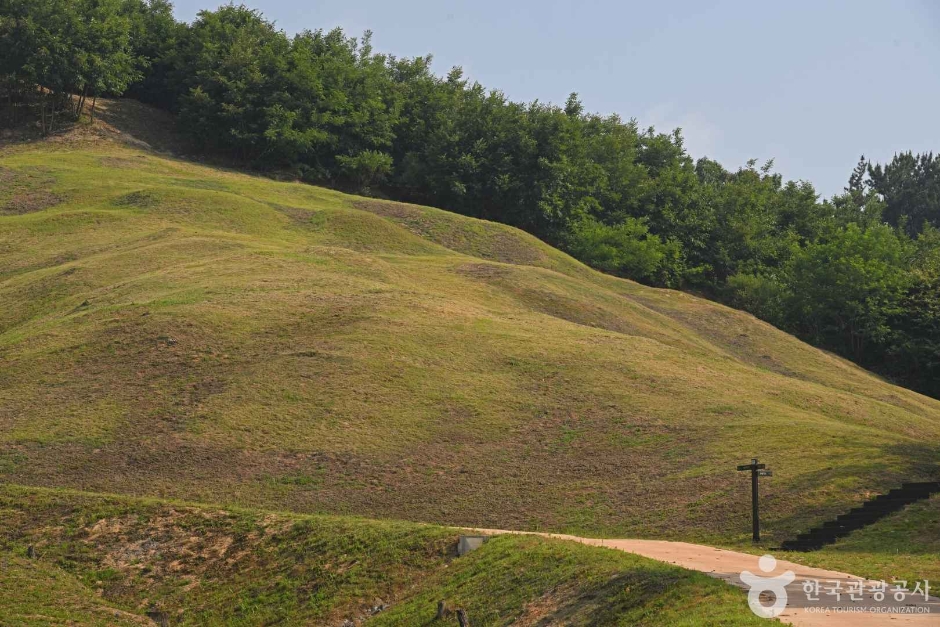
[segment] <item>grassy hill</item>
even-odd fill
[[[143,615],[160,612],[174,625],[259,625],[284,624],[455,625],[454,610],[466,609],[474,625],[548,625],[748,625],[765,623],[750,613],[743,593],[709,576],[613,550],[587,547],[571,542],[519,536],[498,536],[462,558],[454,554],[458,531],[441,527],[324,516],[270,514],[59,491],[0,487],[0,549],[4,554],[0,577],[0,615],[4,625],[154,625]],[[443,599],[450,614],[435,621],[437,605]],[[31,545],[35,557],[25,556]]]
[[[346,514],[460,525],[565,531],[599,535],[677,537],[733,544],[749,534],[749,485],[734,466],[758,455],[776,474],[763,483],[763,511],[771,544],[904,480],[936,479],[940,447],[940,402],[896,387],[740,312],[678,292],[654,289],[603,275],[517,230],[429,208],[378,201],[211,168],[96,138],[6,146],[0,159],[0,482],[177,499],[313,513]]]

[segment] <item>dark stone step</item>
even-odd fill
[[[902,509],[912,503],[928,498],[933,494],[940,492],[940,482],[909,482],[867,501],[832,520],[798,535],[796,539],[784,541],[781,545],[781,550],[804,551],[813,551],[835,542],[840,538],[871,524]]]
[[[818,550],[825,545],[822,543],[817,543],[795,542],[790,544],[784,543],[780,549],[788,551],[806,552]]]
[[[916,488],[926,488],[931,489],[936,491],[940,491],[940,482],[936,481],[932,482],[911,482],[902,484],[901,489]]]
[[[886,499],[894,499],[925,498],[936,492],[935,490],[919,489],[917,490],[906,490],[887,494],[872,500],[872,502],[877,502]]]
[[[872,512],[870,513],[858,513],[840,516],[836,520],[842,525],[855,525],[859,523],[866,524],[876,521],[893,512]]]
[[[877,506],[857,508],[839,516],[837,518],[843,518],[863,516],[867,516],[886,515],[897,511],[916,501],[909,501],[907,502],[899,503],[889,506]]]
[[[921,497],[928,496],[936,492],[935,490],[921,489],[908,490],[892,491],[886,494],[883,494],[869,500],[869,502],[877,502],[885,500],[910,498],[913,497]]]
[[[833,535],[829,536],[825,535],[802,534],[797,537],[797,542],[810,543],[818,542],[833,543],[841,536]]]
[[[841,530],[837,532],[827,533],[811,533],[799,534],[796,539],[798,541],[824,541],[833,542],[840,538],[850,534],[853,530]]]
[[[890,515],[899,510],[869,510],[865,511],[855,512],[839,516],[834,520],[845,523],[862,520],[873,520]]]
[[[813,537],[843,537],[852,533],[853,532],[858,530],[858,528],[847,526],[842,526],[838,527],[833,527],[821,530],[813,530],[807,533]]]
[[[864,503],[862,506],[863,509],[877,508],[882,507],[894,507],[899,505],[903,506],[910,502],[911,497],[905,497],[899,496],[897,497],[893,497],[882,499],[878,499]]]

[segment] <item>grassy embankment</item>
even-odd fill
[[[347,514],[458,525],[563,531],[589,535],[667,537],[731,544],[747,540],[749,485],[733,466],[757,455],[776,473],[762,485],[765,534],[769,546],[903,481],[935,478],[940,430],[940,403],[890,384],[740,312],[678,292],[654,289],[603,275],[517,230],[428,208],[362,199],[327,190],[218,170],[108,141],[24,144],[0,154],[0,481],[312,513]]]
[[[758,625],[741,592],[707,576],[613,550],[586,547],[576,543],[519,536],[497,537],[463,558],[455,555],[457,531],[443,527],[326,516],[271,514],[58,491],[7,487],[0,489],[0,548],[4,553],[0,577],[0,616],[4,625],[147,625],[146,612],[164,612],[173,625],[341,624],[345,621],[378,625],[454,625],[456,608],[466,609],[474,625],[529,624]],[[444,620],[434,620],[440,599],[449,608]],[[32,545],[35,558],[25,556]]]

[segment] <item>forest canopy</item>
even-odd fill
[[[428,205],[520,227],[605,272],[659,286],[689,290],[745,310],[820,347],[832,350],[914,389],[940,397],[940,162],[933,154],[899,153],[886,165],[860,160],[841,195],[822,200],[809,182],[784,181],[769,162],[730,170],[708,158],[693,159],[686,151],[680,129],[664,133],[615,116],[587,113],[575,93],[562,105],[516,102],[465,77],[459,67],[440,77],[431,70],[431,57],[400,58],[373,50],[369,32],[357,39],[339,30],[306,30],[290,36],[253,9],[233,4],[200,13],[192,25],[176,21],[167,0],[0,0],[0,95],[6,124],[31,121],[48,134],[64,121],[92,114],[97,96],[130,96],[174,112],[181,128],[204,153],[262,171],[285,173],[307,182]]]

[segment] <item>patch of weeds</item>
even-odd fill
[[[566,445],[572,443],[582,435],[582,429],[577,428],[566,425],[562,425],[561,430],[561,434],[559,438],[559,444]]]
[[[49,189],[55,182],[55,178],[44,168],[31,167],[17,170],[5,169],[0,173],[0,181],[4,185],[0,189],[0,215],[21,215],[41,211],[59,204],[63,201],[63,197],[53,192]]]
[[[121,196],[114,201],[115,206],[123,207],[150,208],[159,204],[159,199],[154,192],[147,190],[139,190]]]
[[[58,195],[46,190],[31,190],[18,192],[0,208],[0,215],[22,215],[41,211],[48,208],[58,205],[62,202],[62,198]]]
[[[285,475],[275,477],[271,477],[269,480],[272,485],[281,485],[299,487],[304,487],[317,486],[323,483],[323,478],[300,473]]]
[[[13,473],[21,466],[27,462],[27,456],[21,452],[6,450],[8,451],[0,451],[0,474],[9,474]]]

